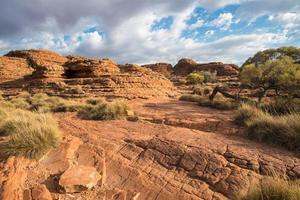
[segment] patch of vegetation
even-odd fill
[[[78,85],[74,86],[70,86],[65,88],[64,91],[71,94],[84,94],[85,93],[83,89],[82,90],[82,86]]]
[[[220,110],[229,110],[236,109],[238,106],[238,102],[228,99],[220,97],[222,96],[217,95],[217,96],[214,100],[210,100],[206,97],[202,97],[198,95],[184,95],[180,97],[179,100],[184,101],[194,102],[198,103],[199,106],[208,107]]]
[[[300,151],[300,114],[298,113],[287,114],[285,115],[274,116],[257,108],[253,106],[242,105],[238,111],[234,121],[240,125],[245,126],[245,132],[249,138],[259,141],[278,145],[282,146],[290,150]]]
[[[258,184],[251,185],[251,186],[247,194],[245,195],[240,196],[235,199],[242,200],[299,200],[300,198],[300,182],[298,181],[289,181],[282,179],[278,178],[266,177]]]
[[[293,59],[286,56],[284,56],[274,60],[269,60],[264,63],[258,64],[254,64],[245,65],[242,70],[240,74],[240,80],[243,85],[248,87],[257,89],[259,90],[258,95],[257,93],[258,97],[259,103],[269,90],[274,90],[277,97],[278,96],[287,96],[292,97],[299,96],[300,80],[300,64],[294,63]]]
[[[207,83],[215,83],[217,80],[217,73],[216,71],[212,72],[208,71],[201,71],[201,73],[204,77],[204,82]]]
[[[94,120],[107,120],[122,119],[126,117],[128,113],[129,108],[126,102],[122,101],[107,102],[107,101],[102,99],[92,100],[88,100],[88,104],[83,106],[78,112],[78,116],[83,119]]]
[[[281,115],[295,113],[300,113],[300,99],[298,98],[284,97],[286,98],[281,97],[277,97],[269,103],[265,103],[260,105],[260,108],[265,111],[273,115]]]
[[[189,74],[186,78],[187,85],[188,84],[198,84],[203,83],[203,82],[205,78],[203,74],[197,72],[193,72]]]
[[[80,102],[70,100],[59,97],[55,97],[49,96],[48,95],[44,93],[40,93],[32,95],[28,94],[30,93],[22,92],[24,93],[21,93],[15,98],[9,101],[2,101],[2,104],[6,104],[6,106],[9,106],[26,110],[41,112],[71,112],[78,111],[82,105]]]
[[[201,101],[201,99],[202,97],[198,95],[182,95],[179,99],[179,100],[184,101],[193,102],[197,102]]]
[[[38,113],[12,108],[0,108],[0,135],[9,137],[7,141],[2,144],[0,151],[0,155],[4,157],[8,157],[13,155],[18,156],[23,156],[29,158],[37,159],[41,157],[46,153],[53,147],[56,147],[59,143],[61,139],[61,133],[58,127],[57,121],[48,114]]]
[[[196,85],[198,86],[194,86],[193,89],[193,94],[204,96],[208,96],[212,91],[213,90],[212,87],[208,86]]]

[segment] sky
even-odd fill
[[[300,47],[300,0],[83,0],[0,0],[0,54],[2,55],[13,49],[25,49],[40,48],[53,50],[65,55],[74,54],[100,58],[109,57],[120,63],[134,63],[138,64],[162,62],[168,62],[174,64],[182,57],[191,58],[199,62],[219,61],[229,63],[241,64],[249,57],[261,50],[283,46],[295,46]]]

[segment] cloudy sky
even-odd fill
[[[63,54],[78,54],[93,57],[110,57],[121,63],[132,63],[167,62],[174,63],[182,57],[190,57],[200,62],[219,61],[241,64],[244,60],[258,51],[268,48],[289,45],[300,46],[300,0],[26,0],[0,0],[0,54],[4,54],[10,50],[15,49],[45,48],[57,51]]]

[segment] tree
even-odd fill
[[[203,82],[205,78],[204,75],[201,74],[197,72],[193,72],[191,73],[187,76],[186,80],[188,84],[198,84]]]
[[[289,95],[295,95],[300,89],[300,64],[295,64],[293,58],[286,56],[284,56],[274,60],[269,60],[264,63],[260,64],[253,64],[245,65],[240,74],[240,80],[242,85],[246,85],[252,88],[259,89],[258,96],[260,102],[268,90],[273,89],[275,90],[277,95],[279,95],[279,91]]]

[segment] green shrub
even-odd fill
[[[300,182],[298,181],[288,181],[283,179],[267,177],[263,179],[262,179],[261,183],[252,185],[251,186],[247,194],[239,197],[236,199],[243,200],[299,200],[300,198]]]
[[[48,114],[34,113],[27,111],[16,109],[8,111],[2,110],[0,113],[6,113],[4,118],[0,116],[1,123],[0,124],[0,134],[8,137],[8,141],[4,142],[0,150],[1,156],[7,157],[12,155],[19,156],[25,156],[23,157],[38,159],[46,153],[53,147],[57,146],[61,139],[61,133],[59,129],[56,121]]]
[[[196,84],[203,83],[204,79],[204,75],[201,74],[197,72],[193,72],[191,73],[187,76],[186,81],[188,84]]]
[[[122,119],[126,117],[129,109],[128,108],[127,104],[123,101],[119,101],[111,102],[103,101],[105,102],[98,102],[95,104],[88,104],[82,107],[78,112],[78,116],[83,119],[94,120],[105,120]],[[91,102],[94,103],[96,102]]]
[[[87,99],[86,102],[88,104],[94,105],[101,104],[107,101],[103,98],[94,98],[92,99]]]

